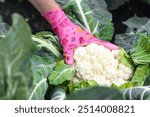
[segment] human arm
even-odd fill
[[[111,50],[118,49],[118,47],[108,42],[100,40],[95,37],[89,32],[86,30],[84,30],[79,26],[72,22],[64,12],[54,0],[29,0],[38,10],[42,15],[49,23],[54,31],[56,33],[60,40],[60,42],[63,47],[64,54],[65,60],[67,64],[73,64],[74,62],[74,57],[73,59],[74,53],[75,49],[81,46],[85,46],[92,43],[96,43],[100,45],[102,45]]]
[[[42,14],[46,11],[48,11],[53,10],[58,8],[60,6],[54,1],[56,0],[29,0],[30,3]]]

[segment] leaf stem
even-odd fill
[[[63,57],[61,53],[55,48],[53,44],[49,41],[49,43],[48,43],[45,41],[34,36],[32,36],[32,40],[40,44],[40,46],[44,47],[50,51],[50,53],[51,51],[53,55],[54,54],[57,58],[61,60],[62,58],[63,60]]]

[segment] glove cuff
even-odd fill
[[[47,11],[41,15],[48,21],[49,24],[51,24],[53,30],[66,19],[68,18],[65,14],[63,10],[60,8],[55,9],[50,11]]]

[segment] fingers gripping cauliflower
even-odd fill
[[[73,82],[75,82],[87,80],[92,80],[96,81],[99,85],[104,86],[111,86],[112,82],[113,83],[118,86],[119,86],[125,83],[132,77],[133,73],[133,69],[130,67],[122,63],[120,56],[120,50],[112,50],[112,51],[104,47],[104,46],[93,43],[91,44],[90,44],[85,47],[80,47],[76,49],[74,55],[75,65],[74,65],[76,72],[76,76],[77,77],[73,78]]]

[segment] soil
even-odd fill
[[[40,32],[38,31],[50,30],[50,26],[48,24],[41,16],[36,10],[36,9],[32,7],[32,6],[27,0],[23,0],[20,2],[19,2],[16,0],[6,0],[6,2],[4,3],[0,3],[0,14],[2,17],[3,21],[4,21],[9,24],[11,24],[11,17],[13,13],[18,13],[22,15],[26,20],[28,22],[32,29],[33,33]],[[116,10],[110,12],[113,14],[113,19],[115,30],[115,34],[118,33],[122,33],[126,30],[126,26],[122,24],[122,21],[124,21],[133,16],[136,14],[137,16],[144,17],[150,17],[150,6],[143,3],[137,0],[130,0],[130,2],[120,7]]]
[[[50,28],[48,24],[32,5],[27,1],[29,0],[22,0],[21,2],[17,2],[20,0],[6,0],[5,3],[0,3],[0,14],[2,17],[3,21],[9,24],[11,24],[11,17],[13,13],[18,13],[24,17],[25,19],[29,24],[32,29],[33,33],[39,32],[40,31],[49,30]]]

